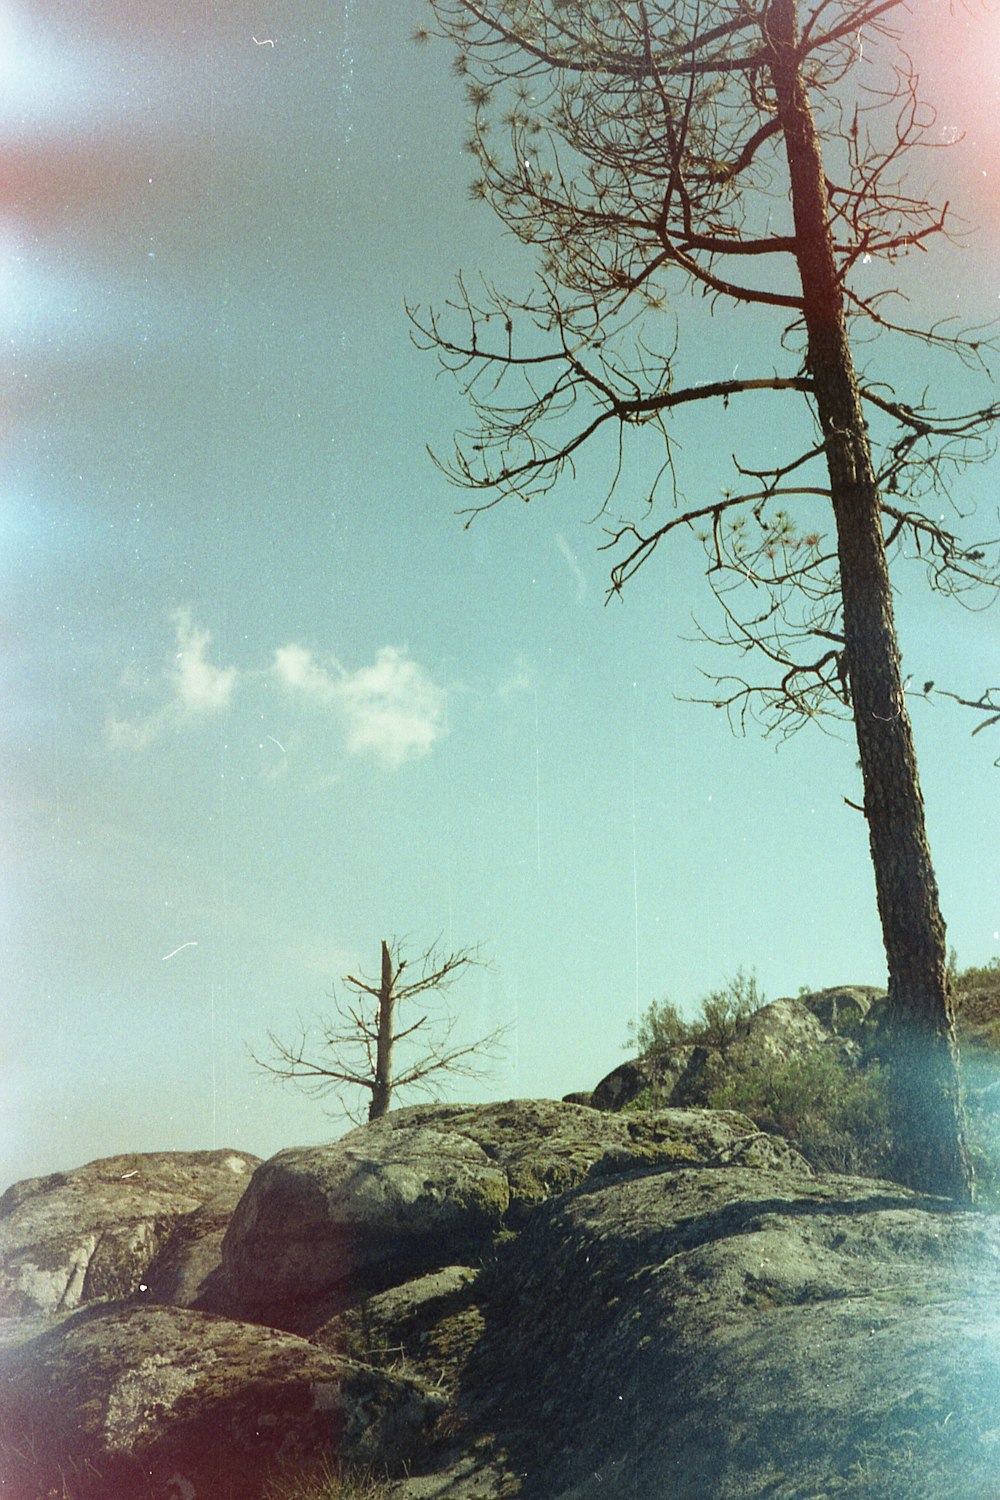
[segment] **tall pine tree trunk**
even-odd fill
[[[808,347],[808,367],[825,444],[837,532],[846,655],[880,917],[888,967],[890,1032],[888,1061],[896,1176],[913,1187],[967,1201],[972,1195],[971,1171],[963,1139],[956,1033],[947,970],[945,932],[927,838],[911,728],[903,689],[877,483],[845,321],[844,302],[834,254],[821,150],[797,57],[797,0],[772,0],[767,16],[771,71],[787,152]]]

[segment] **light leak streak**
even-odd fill
[[[169,953],[162,956],[162,961],[168,961],[185,949],[191,947],[198,946],[197,940],[190,940],[180,945]]]

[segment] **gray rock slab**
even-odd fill
[[[524,1500],[589,1500],[612,1492],[659,1500],[803,1500],[817,1496],[995,1500],[1000,1444],[1000,1227],[994,1216],[961,1212],[886,1183],[725,1166],[650,1171],[586,1185],[541,1208],[481,1279],[477,1293],[485,1330],[466,1367],[457,1409],[465,1411],[467,1450],[492,1433]]]
[[[157,1253],[164,1247],[178,1222],[220,1194],[232,1208],[246,1186],[260,1159],[241,1151],[137,1153],[98,1160],[76,1169],[17,1182],[0,1197],[0,1316],[15,1317],[64,1312],[89,1301],[126,1296],[138,1290]]]
[[[329,1145],[283,1151],[258,1168],[225,1233],[220,1274],[201,1305],[224,1314],[308,1333],[365,1297],[444,1266],[483,1258],[501,1229],[516,1229],[537,1205],[583,1181],[589,1173],[618,1174],[656,1163],[716,1162],[728,1153],[750,1150],[773,1165],[800,1160],[784,1143],[772,1143],[738,1112],[668,1111],[630,1117],[605,1115],[583,1106],[544,1100],[518,1100],[482,1106],[429,1105],[400,1110]]]

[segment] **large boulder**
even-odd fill
[[[828,1032],[848,1036],[856,1035],[874,1007],[878,1010],[886,995],[886,990],[877,987],[860,985],[841,985],[801,996],[803,1002]]]
[[[674,1043],[661,1051],[622,1063],[598,1083],[590,1098],[593,1107],[614,1112],[637,1107],[707,1107],[714,1093],[736,1073],[761,1068],[772,1070],[787,1062],[803,1060],[820,1050],[830,1050],[843,1060],[855,1060],[861,1055],[853,1038],[881,992],[863,987],[843,987],[793,999],[780,999],[764,1005],[736,1025],[733,1036],[722,1045]]]
[[[221,1262],[221,1248],[225,1232],[234,1211],[246,1188],[249,1177],[229,1183],[206,1202],[176,1221],[162,1246],[146,1270],[143,1281],[149,1300],[187,1307],[197,1307],[211,1284]]]
[[[810,1177],[790,1165],[782,1171],[734,1166],[655,1169],[590,1181],[537,1209],[521,1234],[502,1247],[476,1287],[484,1329],[465,1366],[453,1418],[452,1488],[414,1478],[391,1491],[400,1500],[446,1495],[465,1500],[497,1482],[497,1460],[523,1500],[602,1500],[610,1493],[665,1500],[788,1500],[825,1496],[846,1500],[992,1500],[998,1490],[1000,1360],[1000,1229],[996,1217],[952,1211],[949,1205],[885,1183],[839,1177]],[[469,1455],[479,1455],[480,1474],[469,1473]]]
[[[651,1163],[714,1161],[722,1154],[748,1150],[768,1161],[793,1155],[786,1145],[763,1138],[747,1118],[733,1112],[703,1112],[689,1119],[668,1114],[605,1116],[584,1106],[540,1100],[519,1100],[483,1106],[427,1105],[399,1110],[326,1146],[283,1151],[259,1167],[231,1220],[223,1244],[221,1272],[201,1303],[213,1311],[300,1331],[312,1331],[363,1298],[444,1266],[483,1258],[502,1229],[517,1229],[534,1206],[581,1183],[590,1172],[620,1172]]]
[[[802,1058],[833,1040],[829,1032],[803,997],[798,999],[780,999],[763,1005],[747,1019],[745,1037],[740,1042],[741,1055],[756,1063],[776,1065],[794,1058]]]
[[[328,1146],[283,1150],[258,1169],[223,1238],[221,1271],[201,1305],[228,1315],[301,1331],[311,1330],[364,1294],[406,1280],[424,1270],[482,1252],[500,1226],[511,1199],[506,1175],[475,1143],[459,1133],[417,1119],[408,1131],[370,1126]]]
[[[602,1111],[617,1112],[629,1106],[640,1107],[643,1103],[668,1104],[673,1101],[676,1086],[688,1069],[693,1055],[703,1050],[690,1045],[675,1045],[664,1051],[628,1060],[620,1064],[600,1081],[590,1096],[591,1106]]]
[[[335,1356],[295,1336],[166,1306],[114,1303],[83,1309],[42,1335],[0,1355],[0,1374],[4,1392],[0,1415],[4,1491],[16,1498],[59,1494],[83,1500],[257,1500],[273,1467],[324,1460],[402,1469],[420,1453],[444,1399],[408,1381]]]
[[[210,1221],[218,1237],[203,1259],[198,1277],[208,1274],[211,1260],[218,1255],[222,1221],[229,1217],[260,1159],[240,1150],[126,1154],[98,1160],[77,1169],[17,1182],[0,1197],[0,1316],[21,1318],[34,1315],[64,1313],[92,1300],[124,1297],[147,1287],[150,1268],[183,1222],[209,1202],[216,1204]],[[181,1237],[190,1248],[199,1235],[181,1227]]]

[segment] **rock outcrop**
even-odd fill
[[[413,1459],[445,1402],[412,1381],[341,1359],[292,1335],[167,1306],[114,1303],[84,1309],[4,1356],[2,1430],[7,1442],[3,1492],[15,1497],[69,1493],[76,1500],[135,1500],[148,1496],[185,1500],[256,1496],[270,1467],[320,1459],[392,1466]]]
[[[734,1067],[745,1070],[803,1059],[819,1050],[828,1049],[843,1059],[859,1056],[858,1036],[873,1007],[884,997],[884,992],[864,985],[834,988],[793,999],[781,999],[768,1003],[738,1023],[728,1044],[679,1042],[651,1055],[632,1059],[618,1066],[599,1082],[588,1099],[594,1108],[616,1113],[637,1103],[656,1108],[707,1106],[715,1089],[733,1074]]]
[[[185,1153],[130,1154],[103,1159],[79,1168],[17,1183],[0,1197],[0,1318],[67,1312],[92,1300],[122,1297],[147,1288],[152,1265],[173,1257],[174,1275],[193,1293],[192,1280],[210,1272],[221,1242],[221,1229],[261,1160],[242,1151],[222,1150]],[[197,1274],[191,1269],[193,1250],[203,1236],[218,1230],[214,1243],[202,1244]],[[193,1218],[213,1201],[216,1207],[199,1228]],[[176,1251],[168,1250],[173,1236],[177,1237]]]
[[[654,1168],[583,1186],[542,1207],[479,1282],[483,1331],[465,1366],[456,1408],[464,1452],[486,1452],[488,1435],[495,1433],[524,1500],[603,1500],[608,1493],[642,1495],[645,1500],[733,1500],[817,1496],[985,1500],[995,1494],[998,1447],[995,1395],[1000,1385],[1000,1230],[993,1216],[951,1212],[947,1204],[871,1181],[806,1176],[792,1165],[783,1170],[736,1167]]]
[[[589,1174],[619,1173],[649,1163],[713,1162],[747,1150],[763,1163],[794,1156],[787,1144],[761,1135],[746,1118],[731,1112],[603,1118],[588,1107],[553,1102],[523,1100],[480,1106],[430,1105],[401,1109],[326,1146],[283,1151],[259,1168],[232,1218],[223,1243],[221,1271],[203,1304],[217,1312],[308,1333],[364,1296],[448,1265],[487,1257],[499,1231],[520,1228],[534,1206],[581,1183]]]
[[[996,1500],[1000,1426],[1000,1220],[889,1183],[819,1171],[738,1112],[693,1107],[604,1112],[571,1102],[429,1105],[395,1112],[326,1146],[289,1150],[256,1167],[243,1196],[216,1179],[238,1153],[204,1153],[204,1160],[122,1159],[16,1187],[0,1228],[23,1212],[9,1274],[8,1339],[0,1344],[0,1480],[11,1500],[263,1500],[273,1468],[325,1460],[373,1466],[385,1475],[384,1500]],[[155,1224],[132,1257],[103,1282],[88,1270],[69,1283],[67,1247],[81,1243],[80,1191],[55,1196],[72,1179],[108,1186],[135,1183],[116,1242],[138,1247],[135,1225]],[[756,1047],[852,1045],[869,1012],[847,995],[819,1010],[783,1001],[759,1024]],[[66,1283],[91,1291],[89,1303],[67,1313],[43,1288],[46,1244]]]
[[[875,987],[854,985],[834,987],[802,996],[801,1001],[821,1023],[826,1031],[842,1035],[856,1035],[867,1019],[875,1020],[886,999],[886,990]]]

